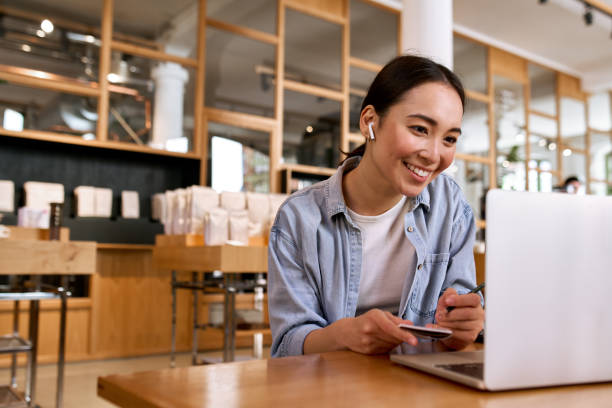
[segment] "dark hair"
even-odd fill
[[[570,183],[575,182],[580,182],[579,178],[576,176],[569,176],[564,182],[563,187],[566,188],[567,188]]]
[[[429,82],[443,82],[452,87],[459,95],[463,107],[465,107],[465,92],[459,77],[447,68],[427,58],[414,55],[403,55],[395,58],[385,65],[381,71],[377,74],[369,89],[361,107],[361,112],[367,105],[372,105],[377,113],[382,119],[391,107],[401,99],[405,93],[416,87]],[[367,144],[364,143],[349,153],[346,157],[363,156]]]

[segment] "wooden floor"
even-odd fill
[[[154,356],[75,363],[67,363],[65,369],[64,408],[108,408],[115,406],[97,397],[97,376],[168,368],[170,360],[169,355],[158,355]],[[39,365],[38,370],[35,401],[42,408],[54,408],[56,395],[56,381],[57,365]],[[191,364],[191,356],[187,353],[177,354],[177,367],[183,367]],[[10,380],[10,371],[6,369],[0,369],[0,384],[8,384]],[[252,349],[242,349],[236,351],[237,359],[248,359],[252,353]],[[203,359],[221,359],[222,352],[207,352],[200,355]],[[19,389],[22,390],[25,382],[25,368],[19,368]],[[269,349],[264,349],[263,356],[269,356]]]

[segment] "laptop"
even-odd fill
[[[473,352],[451,352],[391,355],[392,361],[480,389],[493,391],[612,381],[612,197],[583,196],[555,193],[536,193],[493,190],[488,193],[486,203],[486,259],[485,350]]]

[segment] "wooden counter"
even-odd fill
[[[224,246],[195,246],[191,247],[181,246],[155,246],[153,250],[153,261],[157,268],[170,270],[187,271],[209,271],[220,270],[226,273],[248,273],[267,272],[268,247],[222,245]]]
[[[597,384],[494,393],[479,391],[392,363],[387,356],[367,356],[347,351],[313,355],[161,370],[124,375],[112,375],[98,378],[98,395],[119,406],[135,408],[170,407],[180,408],[195,407],[317,407],[393,407],[464,408],[584,407],[595,408],[612,406],[612,384]]]
[[[66,241],[44,241],[9,239],[0,239],[0,275],[39,274],[65,274],[69,275],[78,274],[94,274],[96,265],[96,242]]]

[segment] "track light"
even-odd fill
[[[588,26],[592,25],[593,23],[593,19],[592,6],[586,4],[585,8],[585,12],[583,16],[585,24]]]

